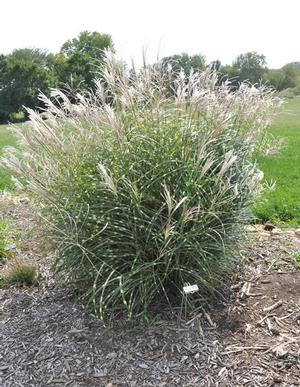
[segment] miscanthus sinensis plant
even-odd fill
[[[259,192],[262,175],[253,161],[252,155],[264,135],[270,115],[278,103],[270,90],[243,83],[233,92],[229,81],[220,84],[216,73],[210,70],[185,76],[183,71],[175,74],[168,68],[159,64],[129,71],[112,55],[108,53],[101,81],[96,81],[96,92],[76,95],[77,103],[72,102],[62,90],[52,90],[52,98],[40,95],[46,109],[41,114],[28,109],[31,123],[15,129],[20,143],[19,149],[9,149],[4,160],[40,207],[47,233],[46,237],[57,253],[56,269],[77,283],[88,302],[92,303],[98,316],[102,319],[108,308],[124,308],[130,317],[137,311],[147,311],[150,305],[163,302],[173,305],[180,304],[183,286],[188,283],[198,285],[202,294],[213,293],[234,261],[243,224],[248,221],[248,208]]]

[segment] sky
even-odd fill
[[[230,64],[239,54],[254,50],[266,56],[268,68],[278,68],[289,62],[300,61],[300,24],[299,20],[300,10],[300,0],[97,0],[1,0],[0,40],[0,53],[6,54],[17,48],[30,47],[38,47],[56,53],[65,41],[77,36],[80,32],[85,30],[111,34],[119,57],[127,62],[134,60],[137,65],[141,63],[143,49],[146,53],[147,59],[150,63],[162,57],[185,52],[191,55],[201,53],[205,55],[207,62],[219,59],[224,64]]]

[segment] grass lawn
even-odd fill
[[[4,147],[10,145],[15,145],[16,143],[14,139],[9,131],[7,126],[4,125],[0,125],[0,156],[2,156]],[[10,189],[14,187],[10,179],[10,174],[4,168],[0,167],[0,190],[4,190],[2,189],[6,188]]]
[[[263,203],[255,206],[254,212],[257,217],[264,221],[267,220],[278,223],[284,223],[291,226],[300,224],[300,95],[285,104],[270,128],[272,135],[276,137],[280,137],[284,139],[284,143],[283,147],[278,154],[271,156],[259,158],[259,164],[265,175],[267,181],[273,180],[277,183],[275,190],[265,195]]]

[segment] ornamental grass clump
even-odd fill
[[[248,208],[259,191],[262,174],[253,161],[253,153],[259,145],[277,101],[270,90],[243,83],[234,92],[229,81],[220,84],[217,74],[209,69],[201,73],[172,73],[172,69],[159,64],[129,71],[109,52],[100,81],[95,81],[96,91],[77,95],[75,104],[61,90],[52,90],[51,98],[41,95],[45,108],[41,114],[28,109],[31,124],[15,129],[20,141],[20,150],[9,149],[3,162],[19,175],[19,180],[40,207],[46,230],[46,237],[56,251],[56,270],[76,282],[87,302],[92,304],[98,316],[103,318],[107,309],[124,308],[130,318],[135,312],[144,312],[156,302],[181,306],[183,285],[197,284],[201,294],[213,293],[234,261],[243,226],[248,220]]]

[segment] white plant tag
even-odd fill
[[[183,287],[183,292],[186,294],[193,293],[199,291],[199,289],[198,285],[188,285]]]

